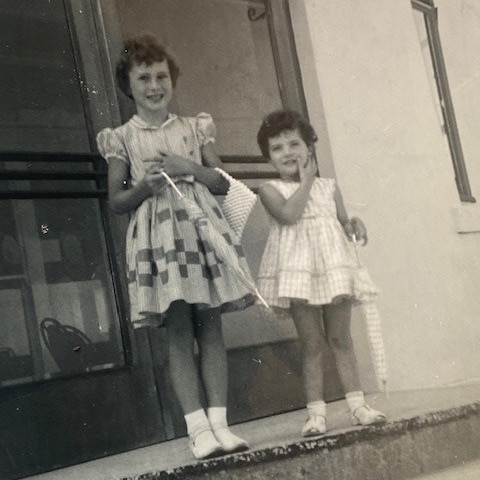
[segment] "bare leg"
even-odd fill
[[[208,406],[208,417],[211,427],[216,438],[226,452],[232,452],[243,451],[249,448],[248,443],[241,438],[233,434],[228,427],[226,402],[227,404],[228,373],[227,358],[224,343],[220,313],[218,309],[211,309],[206,311],[198,312],[195,317],[195,327],[196,337],[199,348],[201,369],[203,384],[207,396]]]
[[[295,323],[302,350],[302,369],[304,386],[307,403],[308,419],[302,429],[302,436],[307,437],[325,434],[327,429],[326,420],[326,406],[324,401],[323,386],[323,351],[328,348],[322,323],[321,310],[319,307],[309,306],[305,304],[292,302],[290,310]]]
[[[168,336],[169,354],[170,374],[172,383],[184,414],[187,414],[198,410],[202,408],[200,400],[198,371],[195,364],[194,355],[194,329],[192,317],[192,309],[190,305],[182,301],[173,302],[168,311],[167,318],[165,323]]]
[[[321,321],[321,311],[319,307],[310,306],[302,303],[292,303],[291,308],[291,313],[295,324],[302,350],[302,368],[303,380],[307,404],[324,398],[323,387],[323,365],[322,358],[324,349],[327,347],[325,335]]]
[[[176,301],[170,306],[165,324],[167,329],[169,349],[170,373],[173,386],[184,414],[188,433],[190,437],[190,448],[195,458],[203,459],[222,454],[224,451],[211,430],[210,424],[200,401],[199,377],[194,358],[194,326],[192,306],[182,301]]]
[[[338,371],[344,388],[346,392],[360,391],[360,384],[357,363],[350,331],[351,315],[351,304],[350,300],[345,300],[337,304],[332,304],[324,305],[324,325],[328,343],[334,355]]]
[[[196,312],[195,317],[195,334],[199,349],[201,374],[205,391],[207,396],[208,406],[226,406],[228,382],[227,361],[221,322],[221,317],[218,309],[210,309],[205,311]]]

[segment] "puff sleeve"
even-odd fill
[[[98,133],[97,138],[97,146],[100,153],[102,157],[108,161],[112,157],[118,158],[128,164],[129,164],[129,158],[123,143],[121,139],[118,135],[113,129],[109,128],[105,128]]]
[[[216,128],[211,115],[207,113],[201,112],[196,117],[197,126],[196,131],[200,146],[202,146],[208,143],[215,143]]]

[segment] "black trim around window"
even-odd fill
[[[412,7],[417,10],[423,13],[432,63],[434,69],[437,88],[440,99],[440,104],[444,122],[444,127],[448,142],[455,174],[455,178],[460,198],[462,202],[476,203],[476,200],[472,194],[465,162],[460,138],[453,105],[441,43],[438,22],[438,10],[434,5],[433,0],[411,0]]]
[[[133,357],[131,341],[127,332],[129,328],[127,318],[125,289],[121,287],[123,275],[116,260],[114,235],[112,229],[108,205],[107,174],[106,162],[100,155],[92,153],[78,153],[0,152],[0,181],[13,183],[0,186],[0,200],[70,199],[89,198],[98,199],[103,229],[103,234],[106,245],[107,257],[112,280],[112,285],[117,313],[121,327],[121,335],[126,366],[133,366]],[[77,182],[76,188],[63,189],[59,187],[63,181]],[[17,181],[30,182],[27,188],[16,188]],[[59,165],[63,167],[58,171],[49,171],[45,169],[45,165],[52,167]],[[41,187],[37,186],[40,180]]]

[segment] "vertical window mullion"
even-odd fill
[[[461,201],[473,203],[476,201],[472,194],[464,158],[449,85],[444,57],[443,56],[438,25],[438,9],[434,6],[432,1],[420,0],[412,0],[412,6],[423,13],[428,40],[430,54],[435,75],[441,110],[445,126],[445,132],[451,154],[457,187]]]
[[[266,0],[267,17],[275,62],[281,98],[284,107],[296,110],[306,117],[307,117],[306,101],[304,95],[298,62],[296,54],[293,33],[291,29],[291,20],[288,2],[285,0]]]

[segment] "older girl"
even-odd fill
[[[150,36],[132,38],[126,42],[116,69],[119,88],[135,102],[137,114],[120,127],[101,131],[97,138],[99,150],[108,163],[109,203],[115,214],[130,213],[126,244],[129,292],[131,307],[131,320],[135,328],[162,324],[167,328],[171,379],[185,416],[192,454],[199,459],[249,448],[247,442],[233,434],[227,426],[226,410],[227,392],[227,364],[221,322],[221,312],[245,308],[255,300],[247,289],[229,269],[216,258],[209,245],[201,240],[194,224],[189,217],[182,199],[166,182],[162,172],[173,178],[178,188],[187,199],[195,201],[205,213],[215,229],[233,244],[245,269],[246,262],[237,238],[232,232],[212,194],[226,194],[229,184],[213,167],[222,165],[213,148],[215,127],[210,115],[201,113],[194,117],[182,117],[169,112],[169,106],[180,70],[168,52]],[[207,415],[200,401],[199,385],[204,387],[208,404]],[[194,340],[199,347],[200,371],[198,375],[194,357]]]

